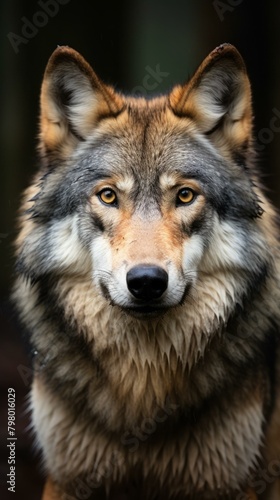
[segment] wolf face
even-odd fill
[[[173,88],[169,94],[148,100],[123,95],[102,82],[79,54],[68,47],[59,47],[50,58],[44,77],[41,94],[40,147],[41,169],[24,195],[17,243],[17,278],[14,295],[22,320],[30,331],[30,340],[35,356],[31,402],[34,424],[47,470],[62,492],[75,490],[73,483],[86,477],[91,485],[101,483],[107,492],[115,485],[127,484],[132,476],[144,486],[141,498],[215,499],[220,498],[234,500],[250,486],[250,475],[260,459],[273,460],[279,456],[279,395],[276,389],[278,358],[280,252],[277,237],[276,214],[263,192],[254,164],[250,86],[242,58],[233,46],[225,44],[212,51],[187,84]],[[144,423],[152,423],[153,430],[142,447],[134,442]]]
[[[36,254],[41,256],[42,272],[56,268],[58,272],[90,272],[95,285],[106,299],[126,312],[145,319],[159,315],[193,296],[193,290],[204,273],[226,272],[233,275],[237,273],[241,296],[247,289],[247,283],[257,278],[256,262],[252,257],[252,248],[257,257],[265,246],[256,221],[261,212],[258,202],[258,190],[253,188],[252,175],[247,168],[251,143],[251,119],[250,88],[243,63],[235,48],[225,44],[212,53],[187,85],[175,88],[170,95],[149,100],[125,98],[100,82],[86,62],[72,48],[57,48],[48,65],[42,89],[41,108],[41,150],[44,156],[46,172],[40,192],[33,200],[32,215],[45,223],[45,235],[36,242]],[[36,274],[41,269],[36,258]],[[248,256],[248,238],[252,242]]]

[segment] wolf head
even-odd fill
[[[218,276],[228,283],[226,293],[235,303],[250,291],[265,271],[269,253],[259,216],[263,213],[258,201],[265,203],[251,165],[252,147],[252,118],[250,86],[243,60],[237,50],[230,44],[225,44],[212,51],[187,84],[176,86],[168,95],[147,99],[124,96],[102,82],[83,58],[69,47],[58,47],[49,60],[44,77],[41,94],[40,149],[43,165],[37,185],[28,191],[29,201],[25,203],[31,217],[19,239],[19,269],[35,281],[45,274],[60,275],[91,275],[92,284],[107,301],[140,318],[153,317],[188,301],[205,277]]]

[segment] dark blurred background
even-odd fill
[[[246,0],[207,1],[203,0],[124,0],[101,2],[87,2],[83,0],[1,0],[1,60],[2,64],[1,91],[1,137],[2,157],[0,173],[1,184],[0,235],[1,278],[0,285],[0,371],[1,375],[0,470],[1,474],[0,499],[5,500],[9,498],[36,500],[40,498],[43,476],[40,470],[39,458],[32,450],[32,436],[28,430],[29,416],[26,412],[27,396],[31,380],[30,363],[17,319],[8,301],[13,277],[13,243],[16,228],[15,221],[21,192],[28,183],[36,167],[36,138],[38,131],[38,117],[40,85],[47,60],[56,46],[66,44],[81,52],[101,77],[121,90],[143,94],[168,90],[175,83],[182,82],[191,75],[206,55],[216,46],[224,42],[231,42],[237,47],[245,59],[252,85],[255,120],[255,131],[260,166],[269,197],[279,208],[280,178],[279,160],[280,156],[280,41],[279,37],[280,3],[273,0],[262,2],[250,2]],[[7,492],[7,391],[10,386],[16,389],[16,494]]]

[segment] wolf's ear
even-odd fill
[[[230,150],[240,151],[244,153],[251,139],[252,125],[251,92],[247,73],[243,59],[235,47],[229,44],[223,44],[210,53],[200,66],[190,81],[184,86],[175,87],[169,97],[171,106],[175,114],[179,116],[190,118],[204,134],[208,135],[211,140],[226,153]]]
[[[120,95],[116,94],[112,88],[100,81],[90,66],[79,53],[66,46],[61,46],[56,49],[50,58],[46,68],[42,85],[41,94],[40,137],[43,154],[61,158],[71,153],[79,141],[84,140],[100,119],[109,116],[115,116],[120,113],[123,107],[123,101]]]

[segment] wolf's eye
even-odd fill
[[[188,204],[189,204],[194,200],[195,196],[195,194],[193,190],[189,188],[183,188],[178,192],[177,197],[177,205]]]
[[[98,193],[98,196],[101,201],[106,204],[109,205],[117,206],[117,198],[116,193],[112,190],[108,188],[106,188],[104,189]]]

